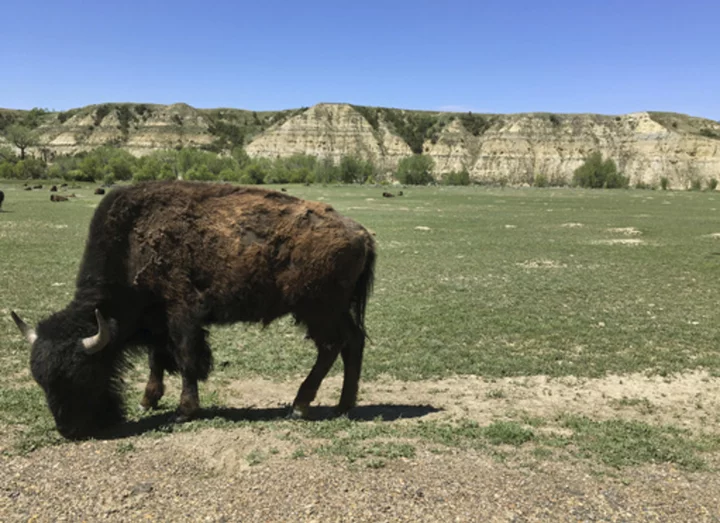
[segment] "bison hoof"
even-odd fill
[[[179,413],[177,413],[175,417],[175,423],[184,423],[188,422],[192,420],[194,416],[189,414]]]
[[[289,419],[307,419],[309,414],[309,405],[293,405],[293,406],[288,416]]]

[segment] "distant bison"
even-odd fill
[[[106,191],[105,190],[104,188],[97,188],[94,190],[94,194],[97,195],[104,195]]]
[[[33,189],[42,189],[43,187],[42,183],[37,185],[33,186]]]
[[[404,194],[402,190],[398,192],[397,196],[403,196],[403,194]]]
[[[358,223],[341,215],[327,204],[304,201],[283,193],[257,188],[186,182],[151,182],[113,190],[99,205],[92,220],[73,300],[61,311],[39,322],[36,332],[12,312],[15,323],[32,346],[31,367],[33,377],[43,389],[60,434],[70,438],[88,437],[123,420],[122,373],[133,347],[148,346],[150,374],[141,405],[153,409],[164,394],[163,372],[179,372],[183,379],[178,420],[191,418],[200,410],[197,381],[206,379],[213,366],[205,326],[243,321],[267,324],[289,313],[304,327],[318,349],[316,362],[295,397],[292,413],[304,417],[319,387],[339,354],[344,362],[344,381],[337,411],[342,414],[355,406],[365,341],[364,311],[372,285],[376,253],[372,235]]]
[[[26,191],[31,191],[32,189],[33,188],[28,186],[23,189]]]
[[[2,205],[4,200],[4,192],[0,190],[0,210],[2,209]]]
[[[68,198],[64,196],[53,194],[52,194],[50,198],[50,201],[55,202],[59,202],[68,201]]]
[[[390,198],[395,197],[395,195],[391,193],[387,192],[383,192],[382,195],[382,196],[386,198]]]
[[[50,188],[50,192],[57,192],[58,190],[58,189],[56,185],[54,185]]]

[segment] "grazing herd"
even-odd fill
[[[69,201],[70,198],[74,198],[77,196],[73,193],[72,193],[62,195],[58,194],[51,194],[50,199],[51,202],[64,202]],[[52,185],[49,190],[52,193],[56,193],[60,190],[73,189],[81,188],[79,185],[74,185],[70,187],[65,182],[58,187],[57,185]],[[39,190],[43,188],[43,184],[30,185],[26,182],[22,188],[26,191]],[[105,195],[106,191],[104,188],[100,187],[94,190],[94,195]],[[5,196],[2,190],[0,192],[0,210],[2,210],[2,204]]]
[[[128,356],[139,347],[147,347],[150,372],[141,406],[155,409],[164,393],[164,373],[179,373],[183,380],[177,419],[185,420],[197,415],[199,409],[198,382],[206,379],[212,367],[212,353],[207,338],[209,325],[254,322],[266,325],[283,316],[291,314],[317,346],[317,358],[309,374],[299,388],[292,407],[292,416],[305,417],[322,381],[339,355],[344,363],[344,377],[337,413],[345,413],[356,404],[366,334],[364,323],[366,304],[372,288],[376,251],[372,234],[357,222],[338,213],[328,204],[302,200],[282,192],[251,187],[191,182],[150,182],[112,190],[101,202],[92,219],[73,298],[66,308],[41,321],[34,330],[12,311],[12,319],[31,346],[31,374],[44,391],[59,432],[69,438],[91,437],[123,420],[122,376]]]

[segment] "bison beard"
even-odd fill
[[[199,410],[197,381],[206,379],[212,368],[212,355],[205,328],[209,324],[229,324],[241,321],[269,323],[289,313],[306,328],[318,351],[316,362],[293,401],[293,415],[304,416],[321,383],[339,354],[344,363],[344,378],[338,412],[343,414],[356,404],[365,338],[364,318],[366,303],[372,286],[375,255],[373,237],[359,224],[337,213],[329,206],[262,189],[186,182],[154,182],[113,190],[100,204],[92,220],[73,300],[65,309],[40,322],[35,332],[13,313],[13,319],[32,346],[31,365],[34,378],[44,390],[59,431],[68,438],[86,437],[123,420],[122,378],[127,355],[136,347],[148,347],[150,374],[141,404],[148,409],[156,407],[164,392],[164,372],[181,373],[182,389],[178,411],[180,420],[193,417]]]

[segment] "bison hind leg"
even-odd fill
[[[319,387],[336,360],[339,354],[343,356],[344,376],[341,398],[336,410],[338,414],[344,414],[355,406],[357,396],[365,338],[364,333],[356,324],[348,312],[343,314],[334,314],[320,315],[310,320],[302,319],[308,328],[307,336],[315,342],[318,352],[316,361],[311,371],[300,387],[293,403],[292,417],[307,417],[309,405],[315,398]]]

